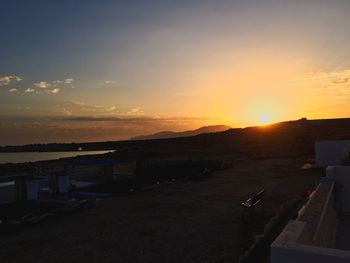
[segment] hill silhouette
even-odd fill
[[[194,130],[190,130],[182,132],[164,131],[153,134],[147,135],[143,135],[130,138],[130,140],[144,140],[163,139],[169,138],[186,137],[194,136],[196,135],[210,133],[219,132],[227,130],[232,128],[230,126],[222,125],[212,125],[210,126],[204,126]]]
[[[301,154],[313,155],[314,145],[315,141],[323,140],[346,139],[350,139],[350,118],[345,118],[341,119],[330,119],[308,120],[304,119],[293,121],[288,121],[265,126],[261,126],[242,128],[235,128],[220,132],[200,134],[194,136],[151,140],[106,141],[102,142],[72,143],[35,144],[19,146],[8,146],[0,147],[0,152],[41,151],[76,151],[80,148],[87,151],[92,150],[116,150],[116,155],[126,157],[137,158],[163,156],[193,156],[230,155],[245,156],[249,155],[260,156],[297,156]]]

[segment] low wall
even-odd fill
[[[336,201],[338,206],[339,212],[346,213],[350,213],[350,202],[347,200],[350,200],[350,166],[333,166],[327,168],[327,177],[330,177],[335,179],[336,185]]]
[[[337,226],[337,213],[335,209],[334,202],[334,183],[331,184],[329,184],[329,189],[324,206],[322,210],[321,215],[314,234],[312,239],[312,243],[317,246],[326,247],[335,247],[335,233]]]
[[[305,224],[303,231],[300,235],[298,239],[298,243],[315,246],[330,247],[334,247],[334,241],[335,233],[337,222],[337,217],[336,212],[334,206],[334,182],[320,183],[312,194],[309,201],[307,203],[301,210],[298,217],[297,221],[304,222]]]
[[[334,206],[334,182],[327,182],[319,185],[306,205],[302,208],[298,219],[294,221],[290,221],[281,233],[276,239],[271,246],[271,263],[314,262],[333,262],[337,263],[350,262],[350,251],[333,249],[337,222],[337,215]]]
[[[346,263],[350,262],[350,251],[319,247],[311,246],[300,244],[294,243],[290,243],[282,245],[275,241],[271,247],[271,256],[270,263],[308,263],[312,262],[323,263]]]

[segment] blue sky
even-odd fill
[[[258,124],[259,115],[270,116],[272,122],[303,117],[315,118],[324,117],[344,117],[350,115],[347,107],[350,97],[347,77],[349,73],[350,37],[350,2],[344,0],[328,1],[322,0],[292,1],[263,0],[171,1],[10,1],[1,1],[2,11],[0,18],[0,124],[3,134],[0,144],[15,144],[39,142],[125,139],[132,136],[166,129],[174,130],[191,129],[203,125],[222,123],[234,126],[244,126]],[[104,122],[92,120],[111,116],[119,121]],[[81,116],[89,117],[91,121],[71,121]],[[104,130],[103,135],[93,131],[94,126]],[[91,129],[90,136],[85,129]],[[50,127],[55,127],[54,135]]]

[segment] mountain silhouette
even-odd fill
[[[145,140],[160,139],[171,138],[182,137],[186,137],[195,136],[195,135],[208,133],[219,132],[227,130],[232,128],[230,126],[222,125],[212,125],[210,126],[204,126],[194,130],[190,130],[181,132],[165,131],[160,132],[153,134],[147,135],[143,135],[130,138],[130,140]]]

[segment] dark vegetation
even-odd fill
[[[31,226],[50,220],[59,220],[61,216],[66,216],[90,208],[94,205],[94,201],[80,200],[74,200],[67,204],[40,203],[27,201],[28,202],[17,202],[15,205],[11,204],[4,204],[0,206],[0,237],[22,231]]]
[[[242,254],[238,260],[239,263],[257,263],[262,262],[268,258],[269,254],[270,246],[275,239],[280,233],[289,220],[297,218],[297,212],[304,200],[305,199],[299,198],[295,198],[289,200],[283,204],[276,213],[269,221],[265,226],[262,234],[257,235],[253,237],[250,232],[248,235],[250,238],[250,247]]]

